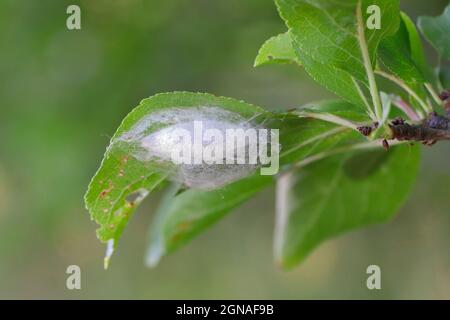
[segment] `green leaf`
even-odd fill
[[[419,28],[426,38],[433,46],[439,53],[442,57],[446,59],[450,59],[450,32],[449,34],[450,26],[450,5],[448,5],[442,15],[437,17],[427,17],[425,16],[419,17],[418,24]]]
[[[307,73],[317,82],[336,95],[357,106],[362,110],[366,110],[365,96],[360,85],[351,75],[346,72],[331,65],[323,64],[318,62],[298,49],[296,51]],[[361,91],[357,91],[359,87]]]
[[[354,144],[366,142],[366,140],[360,133],[347,127],[341,126],[323,119],[317,119],[310,116],[306,116],[302,114],[300,109],[298,113],[294,111],[289,115],[283,115],[282,124],[275,126],[280,128],[280,143],[281,147],[280,158],[280,166],[286,168],[303,161],[308,161],[318,155],[345,147]]]
[[[206,191],[191,189],[185,191],[178,194],[170,193],[165,206],[158,212],[151,229],[150,242],[147,254],[147,265],[152,266],[156,265],[163,256],[168,254],[185,244],[195,236],[209,227],[235,208],[273,182],[273,177],[269,176],[262,176],[258,174],[233,183],[222,188],[210,191]]]
[[[367,76],[357,31],[357,20],[356,15],[358,0],[337,1],[323,0],[275,0],[281,16],[285,21],[291,33],[295,49],[314,60],[317,64],[332,66],[337,69],[345,71],[358,80],[367,84]],[[381,30],[365,28],[365,36],[371,61],[375,62],[375,55],[379,42],[386,37],[392,35],[397,31],[399,23],[399,0],[362,0],[362,13],[366,13],[368,6],[377,5],[381,10]],[[306,66],[304,59],[300,57],[301,62]]]
[[[103,242],[112,240],[108,256],[104,263],[107,268],[109,257],[116,246],[125,226],[137,207],[148,194],[165,180],[166,176],[164,173],[158,172],[149,164],[145,164],[129,156],[128,153],[111,145],[106,153],[101,166],[89,185],[85,198],[86,207],[89,211],[92,219],[96,221],[100,226],[97,231],[98,238]]]
[[[148,265],[153,266],[165,255],[174,251],[187,243],[194,237],[230,212],[239,205],[273,182],[271,178],[255,175],[213,191],[189,190],[177,194],[171,190],[155,220],[152,230],[147,260]],[[352,130],[340,127],[328,122],[310,118],[298,118],[297,110],[287,114],[282,114],[272,119],[269,127],[281,128],[280,137],[282,148],[280,163],[285,166],[310,163],[337,152],[342,152],[346,148],[351,149],[352,145],[365,141],[361,136]],[[300,113],[304,108],[314,112],[326,112],[339,116],[345,115],[354,120],[368,118],[353,106],[341,101],[326,101],[313,104],[297,109]],[[361,178],[367,168],[362,168],[354,174]],[[401,159],[404,154],[396,154],[388,158]],[[411,167],[406,160],[405,170]],[[357,168],[355,164],[349,164],[353,168]],[[370,163],[370,161],[363,161],[364,164]],[[382,155],[387,154],[383,150]]]
[[[404,145],[393,148],[388,152],[383,151],[357,152],[337,155],[312,164],[282,177],[277,184],[277,215],[275,241],[275,251],[276,259],[283,267],[288,268],[292,267],[303,260],[312,250],[325,240],[349,230],[362,227],[370,224],[383,222],[389,219],[398,211],[411,189],[419,168],[420,147],[412,147]]]
[[[159,210],[151,229],[149,250],[147,256],[147,263],[151,266],[155,265],[162,256],[174,251],[187,243],[194,237],[228,214],[235,208],[273,182],[272,177],[256,175],[249,177],[216,190],[208,191],[191,189],[177,194],[170,190],[168,197]],[[289,114],[280,114],[271,119],[266,125],[271,128],[278,128],[280,132],[280,141],[281,147],[280,162],[281,166],[288,166],[301,161],[309,161],[319,154],[364,141],[360,134],[347,128],[343,128],[329,122],[308,118],[300,118],[298,114],[293,112]],[[348,115],[356,119],[368,119],[365,115],[352,105],[342,101],[324,101],[309,105],[309,109],[319,112],[320,110],[342,115]]]
[[[243,101],[225,97],[219,97],[205,93],[179,92],[171,92],[167,93],[161,93],[145,99],[141,101],[140,105],[134,109],[126,116],[114,135],[113,139],[130,130],[138,121],[156,111],[167,110],[175,108],[187,108],[210,107],[216,107],[236,113],[245,118],[251,118],[258,114],[265,114],[267,111],[259,107],[247,103]]]
[[[416,66],[418,67],[422,74],[428,82],[434,83],[436,80],[432,69],[428,63],[425,56],[423,44],[419,33],[414,23],[409,16],[405,13],[401,11],[401,20],[407,31],[408,32],[411,57]]]
[[[450,88],[450,66],[448,65],[444,65],[440,67],[439,72],[439,80],[441,85],[443,89],[447,89]]]
[[[269,39],[263,44],[259,51],[254,63],[254,66],[257,67],[269,64],[280,64],[293,63],[301,65],[301,62],[298,58],[292,46],[292,41],[289,32],[285,32],[287,33],[280,34]]]
[[[310,76],[319,83],[330,91],[349,102],[354,104],[362,109],[366,109],[366,102],[362,96],[363,92],[358,91],[359,84],[346,72],[329,65],[321,64],[299,51],[294,49],[292,45],[292,40],[289,31],[271,38],[264,43],[259,52],[254,65],[256,67],[269,64],[295,63],[302,66],[301,59],[305,59],[306,63],[305,69]]]
[[[379,59],[388,70],[402,80],[409,84],[414,83],[425,83],[425,78],[421,71],[414,61],[412,47],[412,43],[410,39],[410,34],[403,20],[396,34],[383,40],[380,44],[378,52],[379,56]],[[414,44],[415,59],[421,59],[417,43]]]
[[[330,115],[354,122],[366,122],[370,120],[368,116],[365,111],[358,107],[353,104],[340,100],[325,100],[323,101],[313,102],[296,109],[293,113],[300,116],[316,114],[323,115],[323,114]]]
[[[100,226],[96,234],[103,243],[112,240],[107,258],[108,258],[116,246],[125,226],[135,209],[152,190],[169,178],[170,173],[164,165],[143,159],[139,157],[139,147],[134,141],[128,142],[129,133],[139,130],[139,134],[148,135],[172,123],[161,121],[148,122],[149,117],[163,113],[167,115],[174,110],[197,110],[201,108],[210,108],[226,110],[245,119],[252,119],[259,115],[265,115],[266,111],[258,107],[233,99],[215,96],[208,94],[181,92],[169,93],[159,94],[143,100],[140,104],[127,115],[112,138],[100,167],[89,185],[85,198],[86,207],[90,213],[92,219],[96,221]]]

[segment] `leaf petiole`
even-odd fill
[[[439,96],[430,83],[425,83],[424,85],[425,87],[428,91],[433,99],[436,103],[437,105],[441,105],[442,103],[441,98],[440,100]]]
[[[348,128],[352,129],[357,131],[357,127],[360,125],[347,119],[328,113],[322,112],[324,113],[313,112],[301,111],[297,111],[293,113],[300,117],[304,117],[316,119],[321,120],[339,125]]]
[[[400,97],[396,97],[392,101],[394,105],[395,106],[406,114],[411,121],[417,122],[421,119],[419,115],[415,112],[411,106],[402,99]]]
[[[402,80],[393,75],[388,73],[381,70],[376,70],[375,73],[391,81],[396,84],[404,90],[418,102],[426,113],[429,113],[433,111],[432,107],[431,107],[424,101],[419,97],[417,93],[413,90]]]
[[[356,81],[354,77],[352,77],[352,80],[357,91],[364,103],[367,109],[367,112],[370,118],[374,121],[378,120],[372,109],[366,97],[357,81]]]
[[[369,83],[369,87],[372,98],[372,100],[375,110],[375,114],[378,121],[382,120],[383,115],[381,100],[378,89],[373,68],[371,62],[367,44],[365,37],[364,29],[364,25],[361,6],[362,8],[361,0],[358,1],[356,17],[357,15],[357,22],[358,40],[360,47],[365,69]]]

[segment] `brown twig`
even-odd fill
[[[437,129],[433,128],[427,126],[422,124],[416,125],[412,125],[406,123],[402,124],[390,124],[389,126],[392,131],[392,138],[401,141],[420,141],[429,144],[436,141],[441,140],[450,140],[450,130]]]
[[[401,118],[398,118],[394,120],[388,125],[391,131],[390,140],[407,141],[418,141],[430,146],[441,140],[450,140],[450,90],[446,90],[440,94],[440,98],[443,102],[445,111],[445,115],[440,115],[435,112],[429,113],[426,119],[424,119],[421,123],[415,124],[409,124]],[[383,146],[385,149],[389,149],[389,143],[385,138],[383,141]],[[366,132],[362,132],[363,135]]]

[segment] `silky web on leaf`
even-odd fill
[[[174,149],[179,149],[183,141],[174,134],[178,130],[182,129],[189,133],[191,138],[195,136],[194,124],[201,121],[203,132],[212,129],[217,130],[224,138],[227,130],[246,129],[262,129],[262,127],[236,113],[217,107],[199,106],[201,107],[178,107],[152,113],[139,121],[129,130],[117,138],[114,144],[126,150],[132,156],[139,161],[149,163],[155,163],[159,168],[163,168],[170,173],[170,179],[181,183],[190,188],[206,189],[210,190],[218,188],[247,176],[257,169],[259,165],[250,163],[240,164],[227,164],[224,158],[223,164],[200,162],[183,163],[177,164],[173,162],[172,153]],[[201,141],[201,146],[205,151],[205,147],[222,149],[225,157],[225,142],[214,139],[208,139],[202,136]],[[247,156],[249,148],[248,143],[244,145],[235,144],[235,155],[241,151]]]

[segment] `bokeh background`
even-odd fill
[[[159,92],[178,90],[200,91],[243,99],[272,110],[297,106],[307,102],[332,96],[309,78],[301,69],[290,66],[269,66],[257,70],[251,66],[262,41],[285,30],[271,0],[121,0],[49,1],[0,0],[0,239],[0,299],[91,298],[158,299],[167,298],[245,298],[264,299],[367,298],[371,299],[450,298],[450,145],[443,143],[426,149],[419,179],[408,202],[391,223],[371,227],[344,235],[322,245],[300,266],[289,272],[280,271],[273,263],[272,246],[274,211],[273,190],[267,190],[241,207],[176,253],[164,259],[156,269],[147,269],[143,262],[148,227],[161,194],[151,195],[133,218],[126,230],[108,271],[103,271],[102,262],[105,247],[95,238],[95,225],[84,208],[83,196],[89,181],[99,164],[110,137],[123,118],[141,99]],[[402,6],[411,16],[440,14],[448,0],[403,0]],[[380,265],[382,272],[382,291],[369,291],[366,287],[366,267],[371,264]],[[79,4],[82,11],[82,29],[77,31],[66,30],[66,9],[69,4]],[[67,265],[78,264],[82,271],[82,290],[68,291],[65,286]],[[430,49],[430,59],[436,58]]]

